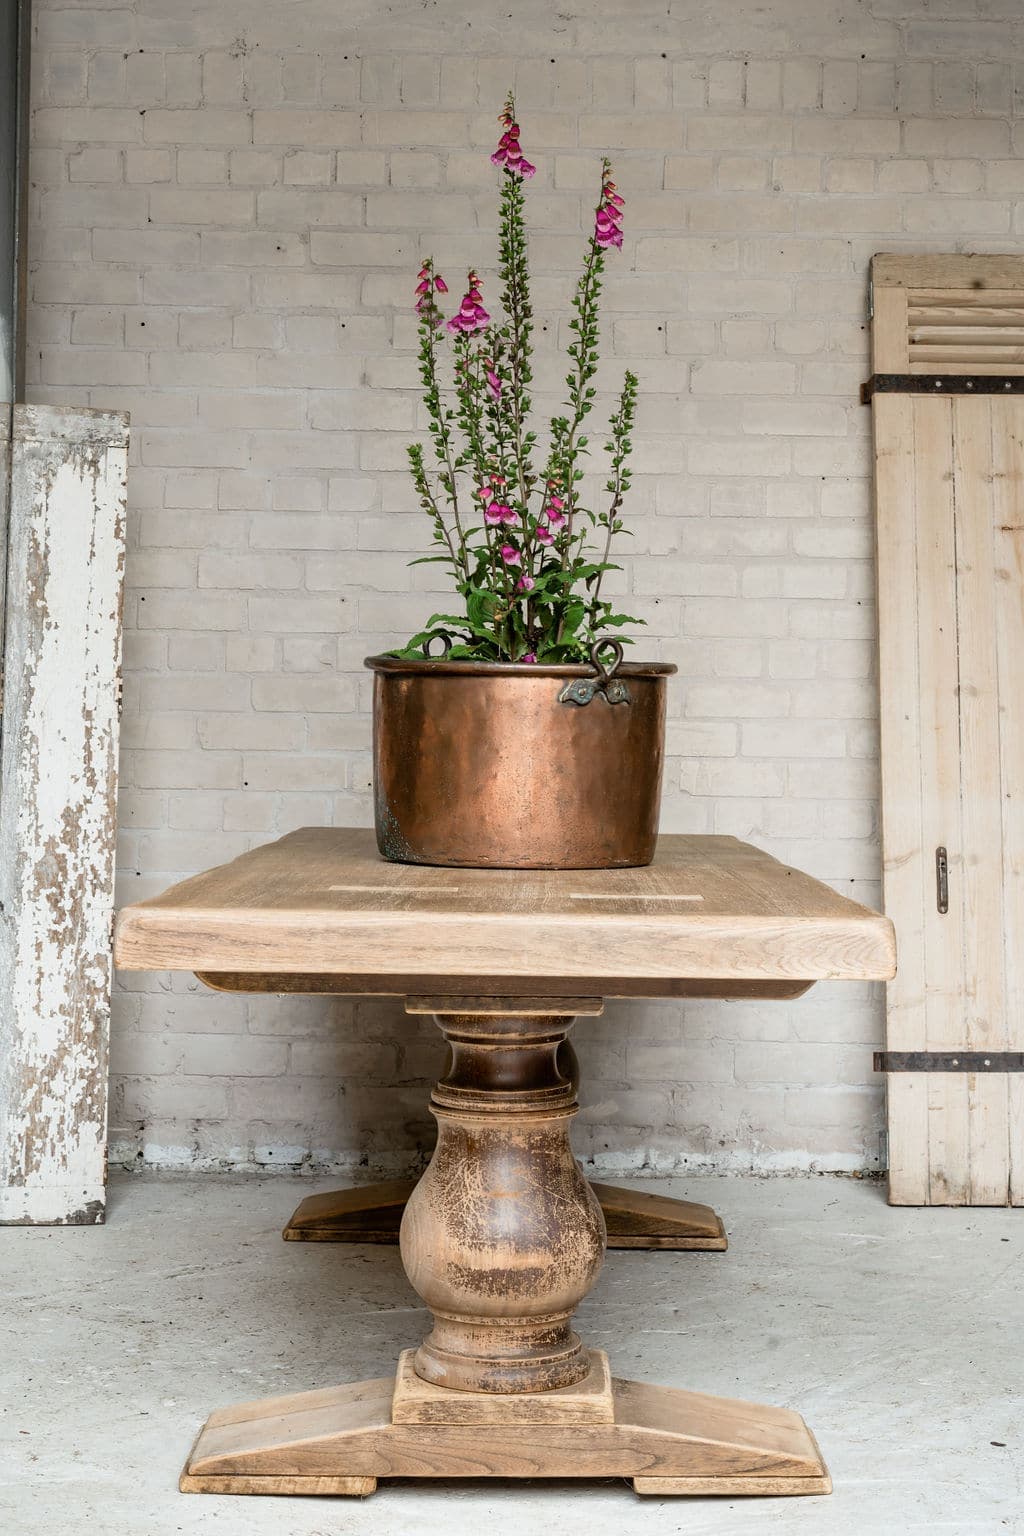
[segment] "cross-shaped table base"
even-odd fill
[[[590,1183],[603,1212],[609,1249],[628,1249],[724,1252],[729,1245],[722,1219],[707,1205],[596,1182]],[[398,1179],[306,1197],[296,1208],[281,1233],[287,1241],[398,1244],[403,1211],[417,1181]]]

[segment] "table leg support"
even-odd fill
[[[558,1056],[572,1018],[524,1011],[513,1014],[445,1014],[437,1018],[452,1048],[451,1067],[432,1095],[440,1132],[431,1164],[409,1200],[401,1229],[402,1258],[411,1282],[433,1313],[434,1328],[418,1350],[403,1353],[396,1380],[388,1378],[243,1405],[213,1414],[195,1445],[179,1486],[188,1492],[367,1494],[381,1477],[626,1477],[640,1494],[792,1494],[829,1492],[828,1475],[812,1437],[798,1413],[610,1378],[604,1352],[586,1350],[571,1327],[574,1309],[596,1280],[605,1247],[601,1210],[572,1155],[568,1133],[575,1106],[575,1083]]]
[[[721,1218],[707,1205],[604,1183],[591,1184],[604,1215],[608,1248],[683,1251],[725,1251],[729,1244]],[[413,1179],[398,1179],[306,1197],[296,1208],[281,1234],[287,1241],[397,1244],[404,1208],[417,1182]],[[578,1085],[579,1067],[575,1050],[567,1038],[559,1046],[558,1063],[561,1074]]]
[[[605,1216],[608,1249],[726,1252],[728,1241],[721,1218],[710,1206],[605,1183],[592,1182],[591,1186]],[[403,1210],[416,1181],[402,1179],[343,1189],[305,1198],[295,1209],[281,1235],[286,1241],[352,1243],[397,1244]]]
[[[473,1394],[428,1387],[414,1374],[413,1351],[405,1351],[396,1377],[238,1406],[210,1416],[179,1483],[184,1492],[363,1495],[373,1491],[379,1478],[628,1478],[638,1494],[755,1496],[823,1494],[831,1491],[829,1476],[809,1430],[796,1412],[609,1378],[606,1355],[592,1351],[590,1375],[575,1387],[542,1394]]]

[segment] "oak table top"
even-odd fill
[[[381,861],[370,829],[305,828],[121,911],[114,954],[121,969],[183,969],[231,977],[232,973],[333,978],[339,991],[373,991],[416,992],[452,978],[471,982],[473,992],[555,990],[610,996],[671,995],[681,979],[775,985],[829,979],[886,979],[895,972],[894,938],[890,921],[732,836],[662,835],[653,864],[635,869],[566,871],[457,869],[395,864]]]
[[[832,1485],[813,1436],[797,1412],[613,1379],[603,1350],[588,1350],[572,1327],[574,1309],[597,1280],[606,1245],[606,1221],[626,1192],[590,1187],[572,1153],[568,1131],[577,1103],[578,1066],[569,1039],[574,1015],[600,1013],[605,996],[796,997],[819,979],[886,979],[895,968],[893,926],[885,919],[730,836],[662,836],[650,867],[600,871],[509,871],[405,866],[381,861],[369,830],[306,828],[125,909],[118,919],[114,956],[123,969],[191,969],[212,986],[236,991],[404,994],[407,1012],[432,1012],[449,1046],[448,1064],[430,1099],[439,1137],[432,1160],[416,1187],[376,1191],[375,1201],[401,1209],[401,1255],[409,1280],[432,1314],[434,1328],[416,1351],[403,1351],[396,1376],[221,1409],[209,1417],[186,1464],[179,1487],[197,1493],[367,1495],[382,1477],[627,1477],[645,1495],[826,1494]],[[675,1225],[696,1224],[693,1246],[726,1248],[716,1213],[695,1205],[675,1214]],[[631,1213],[657,1230],[674,1225],[664,1197],[638,1196],[660,1208]]]

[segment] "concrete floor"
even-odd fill
[[[724,1217],[733,1243],[727,1254],[610,1254],[596,1290],[580,1310],[584,1337],[609,1350],[616,1374],[800,1408],[815,1432],[836,1483],[831,1499],[638,1500],[626,1483],[385,1483],[369,1501],[182,1496],[174,1485],[186,1452],[205,1415],[217,1405],[391,1372],[398,1349],[419,1341],[427,1322],[391,1248],[283,1244],[279,1229],[298,1199],[331,1181],[149,1175],[115,1181],[106,1228],[0,1230],[0,1326],[0,1530],[7,1536],[169,1536],[200,1531],[222,1536],[325,1536],[356,1531],[371,1536],[446,1536],[513,1529],[520,1536],[572,1532],[847,1536],[923,1532],[970,1536],[1024,1532],[1024,1212],[888,1209],[880,1186],[847,1180],[710,1178],[660,1182],[646,1187],[712,1202]]]

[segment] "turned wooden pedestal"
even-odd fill
[[[450,1068],[431,1096],[439,1137],[429,1167],[410,1195],[401,1224],[401,1254],[409,1280],[431,1311],[434,1325],[418,1350],[402,1354],[397,1377],[244,1405],[212,1415],[193,1448],[179,1485],[186,1492],[368,1495],[381,1477],[628,1477],[640,1494],[828,1493],[830,1480],[813,1438],[797,1413],[611,1379],[605,1352],[588,1350],[572,1326],[574,1311],[598,1278],[606,1243],[602,1209],[572,1155],[568,1129],[577,1109],[575,1075],[562,1073],[572,1016],[540,1012],[526,1000],[513,1013],[438,1013],[436,1018],[451,1048]],[[577,1004],[578,1012],[600,1013],[597,1001]]]
[[[625,1249],[725,1252],[729,1245],[722,1219],[707,1205],[595,1182],[590,1185],[604,1216],[608,1248]],[[296,1208],[281,1234],[286,1241],[398,1244],[404,1209],[418,1182],[414,1179],[398,1179],[306,1197]],[[566,1037],[558,1049],[558,1065],[561,1076],[579,1085],[579,1065],[572,1043]]]
[[[798,1413],[610,1378],[606,1354],[588,1349],[572,1327],[575,1310],[598,1278],[607,1239],[601,1205],[573,1158],[568,1132],[576,1109],[576,1073],[567,1038],[575,1015],[600,1012],[603,997],[688,996],[797,997],[817,978],[887,978],[894,962],[891,925],[811,879],[730,838],[664,837],[649,869],[566,872],[432,869],[381,864],[368,832],[308,828],[126,910],[119,919],[114,954],[125,969],[190,969],[216,988],[404,996],[408,1011],[433,1013],[450,1046],[450,1064],[431,1097],[439,1134],[430,1166],[409,1195],[399,1232],[403,1264],[434,1322],[417,1350],[403,1353],[396,1376],[221,1409],[207,1420],[181,1477],[184,1492],[367,1495],[381,1477],[618,1477],[643,1494],[801,1494],[829,1492],[829,1477],[811,1434]]]

